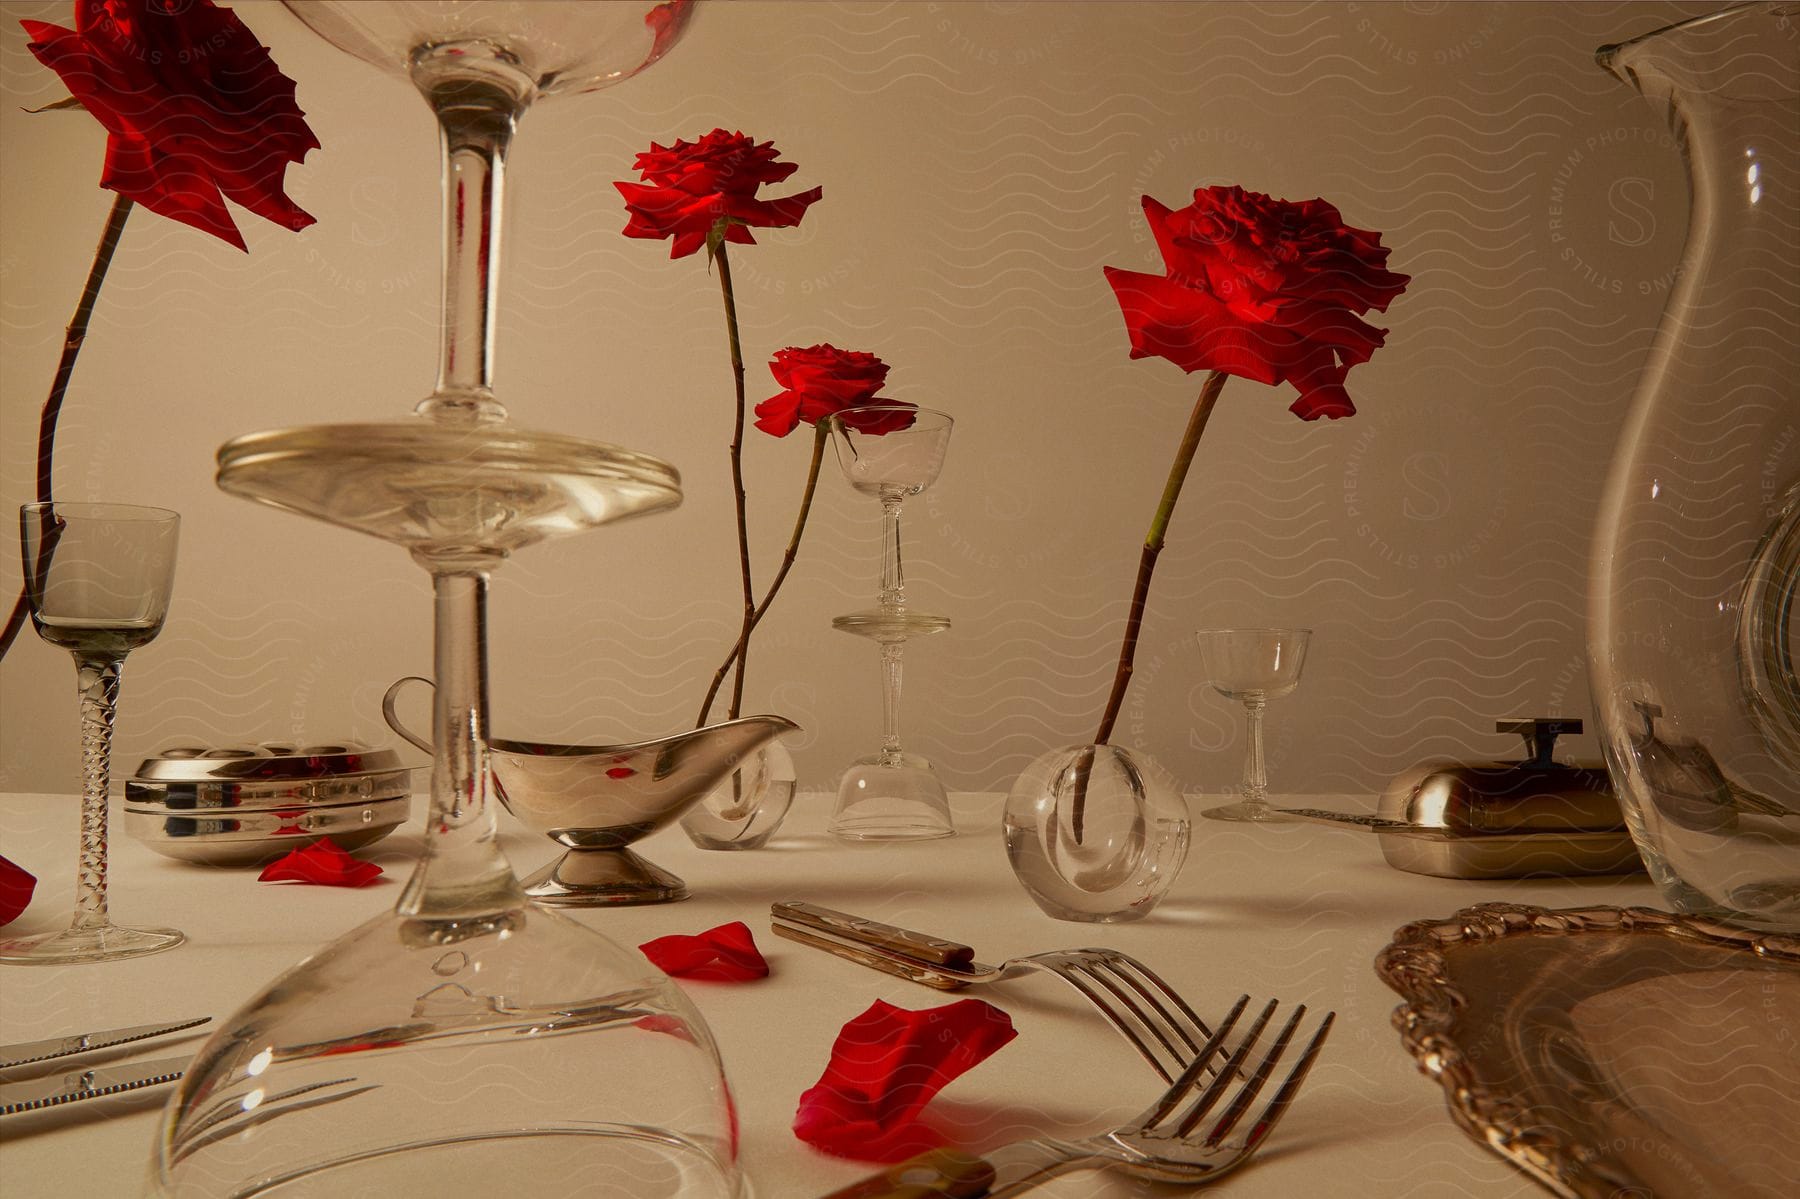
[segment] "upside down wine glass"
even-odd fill
[[[441,367],[436,389],[403,421],[301,427],[240,437],[219,450],[221,489],[402,545],[432,576],[435,595],[433,761],[422,855],[393,910],[364,923],[279,977],[231,1017],[200,1051],[165,1112],[152,1169],[153,1194],[234,1196],[574,1193],[730,1199],[741,1194],[730,1100],[710,1033],[689,1000],[646,960],[571,918],[529,901],[499,848],[488,742],[485,613],[489,572],[517,549],[679,503],[679,477],[666,463],[613,446],[514,427],[490,388],[505,160],[517,122],[536,98],[603,87],[653,63],[683,31],[688,3],[360,3],[288,0],[298,18],[340,49],[409,78],[436,114],[442,151],[444,272]]]
[[[1246,758],[1242,786],[1242,802],[1207,809],[1201,814],[1212,819],[1243,822],[1282,822],[1287,819],[1268,804],[1263,744],[1263,713],[1269,700],[1287,695],[1298,685],[1312,630],[1305,629],[1239,628],[1199,630],[1198,637],[1203,666],[1210,684],[1224,697],[1242,702],[1246,715]]]
[[[22,566],[33,624],[43,641],[70,650],[77,667],[81,706],[83,785],[75,913],[67,929],[0,942],[0,963],[53,964],[110,960],[154,953],[181,945],[185,936],[174,929],[122,927],[109,922],[107,896],[107,826],[111,744],[122,663],[129,652],[154,640],[161,630],[170,604],[179,530],[179,514],[165,509],[112,504],[34,503],[20,508]]]
[[[827,418],[840,467],[854,490],[879,500],[883,514],[882,562],[876,608],[835,617],[833,628],[875,641],[880,648],[883,685],[883,741],[879,752],[853,760],[841,780],[830,831],[839,838],[861,841],[929,839],[954,835],[946,790],[927,758],[901,750],[899,713],[905,641],[949,629],[950,618],[909,610],[906,601],[900,535],[901,505],[934,484],[943,464],[954,420],[942,412],[904,405],[876,404],[846,410]]]

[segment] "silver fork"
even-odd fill
[[[1155,1103],[1126,1124],[1105,1133],[1075,1141],[1040,1139],[1017,1142],[978,1157],[943,1149],[917,1157],[830,1194],[827,1199],[997,1199],[1022,1194],[1059,1175],[1085,1168],[1116,1167],[1154,1181],[1197,1184],[1213,1181],[1241,1165],[1262,1146],[1297,1094],[1330,1031],[1336,1013],[1328,1013],[1270,1100],[1243,1131],[1234,1134],[1290,1044],[1307,1009],[1297,1007],[1272,1044],[1239,1085],[1236,1080],[1279,1003],[1269,1000],[1227,1063],[1209,1082],[1205,1077],[1205,1061],[1219,1049],[1249,1003],[1248,995],[1241,997],[1196,1059]]]
[[[1212,1035],[1206,1024],[1171,986],[1138,960],[1117,950],[1102,948],[1067,949],[1012,958],[992,966],[975,961],[972,947],[809,903],[784,900],[771,906],[772,928],[778,935],[942,991],[1013,978],[1031,971],[1043,971],[1063,980],[1088,999],[1168,1083],[1182,1075]],[[1203,1061],[1224,1052],[1213,1048]]]

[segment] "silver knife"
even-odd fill
[[[126,1027],[10,1045],[0,1046],[0,1069],[4,1069],[112,1047],[195,1027],[210,1022],[212,1016]]]
[[[14,1083],[0,1084],[0,1117],[91,1099],[174,1081],[182,1077],[192,1060],[191,1055],[98,1067]]]

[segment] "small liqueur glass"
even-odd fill
[[[920,840],[954,835],[947,792],[928,759],[901,749],[899,713],[905,642],[950,628],[950,618],[913,611],[907,607],[900,534],[903,501],[931,487],[941,471],[954,421],[946,413],[907,405],[879,404],[850,409],[827,418],[843,475],[855,490],[878,500],[883,512],[883,545],[876,607],[835,617],[833,628],[875,641],[880,648],[883,685],[883,742],[878,752],[853,760],[841,780],[830,832],[839,838],[857,841]]]
[[[108,913],[107,827],[111,745],[122,662],[130,651],[150,643],[163,628],[171,597],[179,532],[179,514],[165,509],[113,504],[33,503],[20,508],[22,566],[33,624],[42,640],[70,651],[77,666],[82,726],[83,788],[75,913],[69,927],[60,931],[0,942],[0,963],[51,964],[112,960],[160,952],[183,943],[184,935],[175,929],[122,927],[111,923]]]
[[[1312,631],[1308,629],[1236,628],[1199,630],[1197,637],[1207,681],[1223,696],[1241,702],[1246,712],[1246,757],[1240,802],[1204,810],[1202,815],[1215,820],[1246,822],[1281,822],[1285,819],[1268,804],[1263,742],[1263,714],[1269,700],[1287,695],[1298,686]]]

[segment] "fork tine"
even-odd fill
[[[1180,1117],[1175,1135],[1184,1136],[1204,1117],[1240,1073],[1243,1062],[1260,1037],[1279,1004],[1279,1000],[1271,999],[1263,1008],[1224,1067],[1220,1069],[1209,1085]]]
[[[1122,952],[1107,950],[1105,959],[1115,973],[1124,978],[1151,1002],[1186,1045],[1186,1052],[1182,1057],[1183,1066],[1200,1050],[1202,1043],[1212,1035],[1210,1029],[1188,1002],[1165,981],[1141,961]],[[1157,1001],[1157,994],[1167,1003]]]
[[[1165,1081],[1172,1083],[1186,1067],[1198,1046],[1189,1035],[1181,1030],[1173,1013],[1147,988],[1106,959],[1104,950],[1075,950],[1042,963],[1083,993],[1138,1049]],[[1112,1001],[1091,987],[1089,982],[1103,988]]]
[[[1276,1064],[1286,1051],[1307,1008],[1303,1003],[1294,1010],[1274,1042],[1263,1056],[1252,1075],[1238,1091],[1205,1138],[1203,1143],[1209,1146],[1215,1145],[1230,1132],[1248,1109],[1272,1073]],[[1186,1135],[1195,1125],[1190,1123],[1181,1128],[1181,1134]]]
[[[1207,1043],[1169,1089],[1154,1103],[1125,1127],[1132,1131],[1142,1131],[1152,1128],[1159,1123],[1192,1092],[1206,1070],[1207,1064],[1236,1024],[1249,1003],[1249,996],[1245,994],[1240,997]],[[1229,1077],[1225,1072],[1221,1072],[1219,1079]],[[1219,1085],[1219,1080],[1215,1079],[1213,1086]]]
[[[1335,1012],[1328,1012],[1314,1036],[1244,1139],[1246,1151],[1253,1151],[1272,1130],[1286,1112],[1313,1065],[1334,1023]]]
[[[1079,965],[1059,955],[1039,955],[1031,960],[1078,990],[1150,1064],[1164,1080],[1172,1082],[1187,1059],[1144,1015],[1141,1009],[1114,984],[1091,975]],[[1156,1044],[1146,1037],[1144,1030],[1148,1030],[1178,1067],[1172,1072],[1165,1057],[1158,1053]]]

